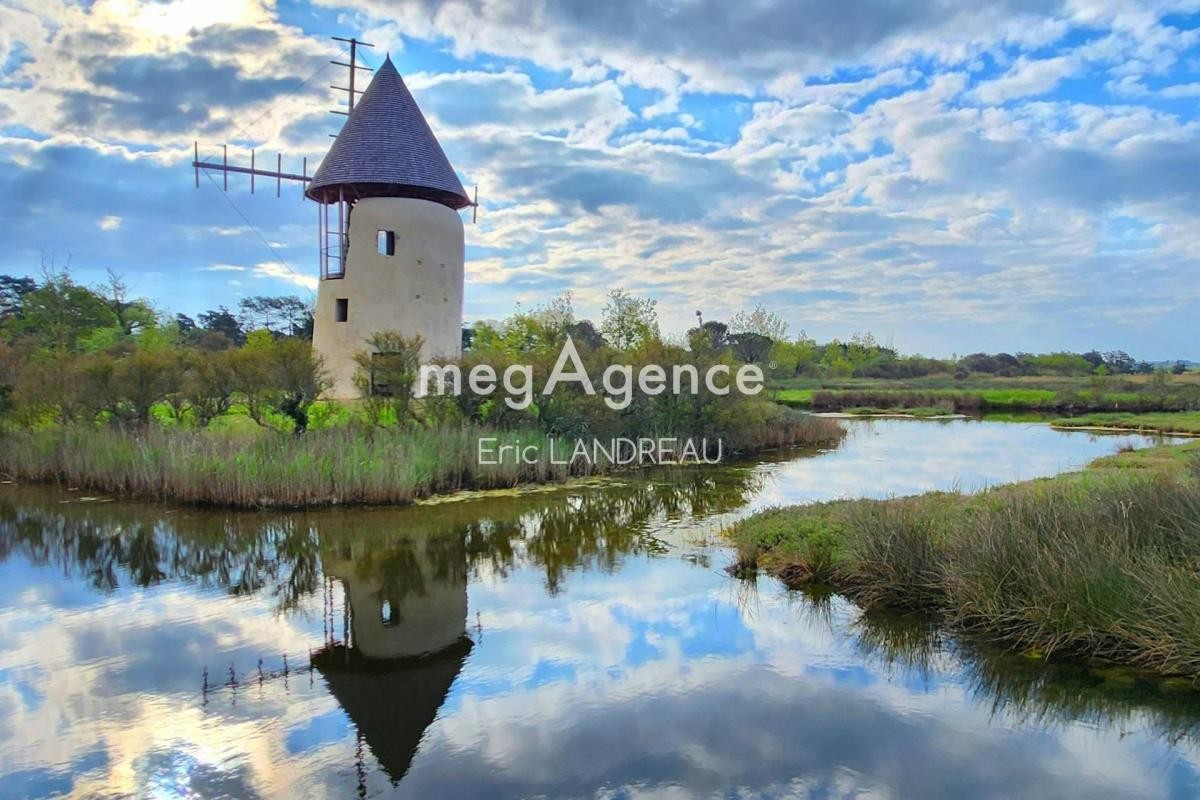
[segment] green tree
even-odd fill
[[[105,298],[116,319],[117,324],[123,335],[129,337],[139,330],[157,325],[157,315],[145,300],[137,299],[130,299],[127,285],[121,276],[110,269],[107,273],[108,277]]]
[[[1136,365],[1135,360],[1124,351],[1112,351],[1104,354],[1105,362],[1113,374],[1131,374],[1135,371]]]
[[[265,329],[277,337],[287,336],[311,339],[312,334],[313,314],[311,304],[296,296],[257,296],[242,299],[239,304],[241,326],[247,329]]]
[[[608,301],[602,312],[601,334],[612,346],[620,350],[629,350],[659,340],[660,334],[655,300],[633,296],[624,289],[616,288],[609,293]]]
[[[602,335],[596,329],[591,320],[584,319],[572,323],[566,326],[565,333],[573,339],[579,346],[594,350],[604,347],[606,343]]]
[[[248,414],[258,425],[269,426],[272,412],[280,414],[289,419],[297,435],[307,431],[311,406],[330,385],[320,357],[315,355],[310,344],[303,340],[291,338],[276,340],[268,330],[258,330],[247,335],[246,344],[231,357],[235,385],[243,397]]]
[[[778,314],[768,311],[759,303],[752,312],[739,311],[730,319],[729,330],[733,334],[744,333],[752,333],[776,341],[786,340],[787,336],[788,323]]]
[[[149,425],[154,406],[179,391],[183,372],[179,353],[169,349],[139,349],[128,356],[116,359],[111,369],[110,408],[116,419],[143,427]],[[97,359],[108,358],[101,354]]]
[[[747,364],[760,362],[766,359],[772,347],[772,340],[767,336],[752,332],[735,333],[729,337],[729,342],[736,357]]]
[[[190,409],[198,425],[204,428],[214,419],[228,412],[232,405],[237,388],[238,375],[235,366],[237,351],[225,349],[213,352],[200,352],[185,372],[180,388],[181,401]]]
[[[368,348],[355,354],[357,368],[354,380],[367,412],[375,424],[382,424],[390,415],[398,425],[404,425],[416,418],[412,411],[423,339],[419,336],[409,337],[395,330],[375,332],[367,342]]]
[[[17,418],[27,425],[35,425],[50,419],[63,424],[94,418],[95,408],[87,394],[77,357],[70,354],[42,351],[34,353],[21,367],[11,396]]]
[[[311,406],[331,384],[324,369],[322,360],[315,353],[310,343],[302,339],[285,339],[275,344],[272,374],[277,384],[275,409],[293,421],[293,431],[298,435],[307,431]]]
[[[719,353],[730,345],[729,326],[719,321],[710,320],[704,322],[698,327],[690,329],[687,334],[689,349],[697,353],[707,352],[712,353]]]
[[[56,272],[48,270],[44,282],[36,289],[23,295],[20,314],[11,320],[8,326],[13,335],[28,337],[39,346],[61,352],[75,351],[81,339],[99,329],[117,326],[118,320],[107,301],[91,289],[75,283],[66,271]]]
[[[223,335],[236,346],[240,346],[245,343],[246,333],[236,316],[225,306],[221,306],[216,309],[201,313],[198,317],[199,328],[206,333],[214,333]]]
[[[6,414],[11,408],[12,403],[11,398],[18,381],[21,362],[20,353],[0,338],[0,415]]]

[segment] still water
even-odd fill
[[[491,495],[400,509],[284,514],[225,513],[106,501],[76,493],[0,485],[0,797],[759,797],[1192,797],[1200,793],[1200,700],[1187,688],[1109,670],[1049,667],[948,638],[922,620],[864,616],[845,600],[790,594],[769,578],[739,583],[722,572],[732,557],[718,534],[722,526],[753,509],[777,503],[984,485],[1060,472],[1147,438],[1058,432],[1031,423],[850,421],[851,437],[836,451],[504,496]]]

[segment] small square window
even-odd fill
[[[346,322],[348,319],[348,298],[336,298],[335,317],[335,322]]]
[[[379,230],[377,234],[377,247],[379,255],[394,256],[395,252],[395,236],[394,231],[383,230]]]

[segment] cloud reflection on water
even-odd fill
[[[768,503],[856,493],[887,494],[1006,481],[1078,465],[1126,441],[996,423],[930,423],[859,422],[844,449],[815,457],[624,481],[620,485],[399,509],[280,515],[229,514],[126,504],[61,503],[60,494],[3,487],[0,504],[0,797],[46,795],[344,796],[360,785],[370,794],[424,797],[585,796],[1181,796],[1197,790],[1197,700],[1139,684],[1109,687],[1087,671],[1032,669],[891,621],[866,620],[837,597],[817,607],[764,579],[756,592],[720,573],[729,556],[714,536],[721,521]],[[285,652],[300,666],[311,649],[354,660],[341,672],[325,670],[256,683],[257,659],[276,670]],[[343,581],[354,600],[354,654],[329,646],[342,630]],[[202,695],[200,677],[206,666],[218,685],[231,664],[243,684]],[[419,651],[450,652],[461,631],[472,640],[449,660],[405,661]],[[450,633],[415,637],[406,624]]]

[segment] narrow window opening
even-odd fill
[[[394,607],[389,600],[384,600],[381,606],[381,620],[384,626],[395,626],[400,622],[399,617],[398,608]]]
[[[348,322],[348,298],[336,298],[335,319],[336,322]]]
[[[388,359],[394,358],[395,354],[371,353],[370,380],[370,395],[377,397],[392,397],[392,390],[387,380],[389,369]]]
[[[394,231],[386,230],[379,230],[377,234],[377,247],[379,255],[394,256],[395,252],[395,235]]]

